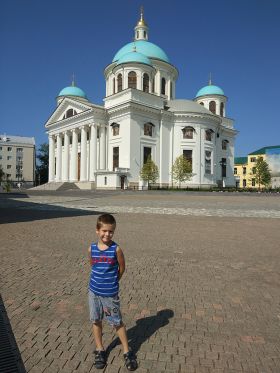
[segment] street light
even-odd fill
[[[220,162],[219,163],[221,166],[221,170],[222,184],[223,189],[225,186],[226,170],[226,158],[222,158]]]

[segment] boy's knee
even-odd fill
[[[101,327],[102,325],[102,321],[100,320],[94,320],[93,323],[93,325]]]
[[[120,324],[114,325],[114,327],[116,330],[117,332],[120,328],[125,327],[125,325],[122,321]]]

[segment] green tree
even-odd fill
[[[36,157],[39,162],[38,166],[36,168],[37,177],[37,181],[39,184],[43,184],[48,182],[48,176],[49,156],[49,146],[46,142],[40,145],[40,146]]]
[[[4,180],[5,176],[5,174],[3,170],[2,165],[0,165],[0,183]]]
[[[258,189],[260,190],[262,185],[267,186],[270,184],[271,180],[271,174],[270,172],[268,163],[261,157],[259,157],[256,162],[255,167],[255,173],[253,174],[257,185],[258,185]]]
[[[143,166],[140,172],[140,175],[141,179],[148,182],[148,189],[150,184],[151,183],[155,183],[159,176],[159,173],[157,165],[155,164],[151,158],[152,157],[148,157],[147,161]]]
[[[190,179],[192,175],[192,167],[191,163],[187,160],[183,154],[176,158],[174,163],[172,167],[172,179],[179,183],[179,186],[181,186],[181,183]]]

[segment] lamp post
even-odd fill
[[[221,170],[222,184],[223,189],[225,186],[226,170],[226,159],[224,158],[223,157],[219,163],[221,166]]]

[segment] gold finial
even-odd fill
[[[144,8],[142,5],[140,8],[140,19],[137,24],[137,26],[147,26],[144,19]]]
[[[212,85],[212,75],[210,71],[209,76],[209,80],[208,85]]]
[[[72,81],[71,86],[74,87],[76,86],[75,81],[75,76],[73,72],[72,77]]]

